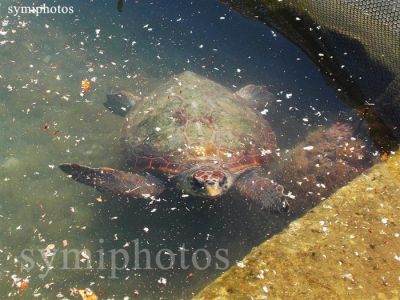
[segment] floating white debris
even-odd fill
[[[245,265],[241,260],[239,263],[238,261],[236,265],[240,268],[244,268],[245,266]]]
[[[160,280],[159,278],[157,282],[160,284],[166,285],[167,283],[167,279],[163,277],[160,277]]]
[[[146,234],[149,230],[149,228],[148,227],[144,227],[143,229],[145,233],[146,231]]]
[[[382,218],[381,221],[383,224],[387,224],[388,220],[387,218]]]
[[[155,129],[158,133],[161,129],[160,127],[156,127]]]
[[[313,147],[315,146],[306,146],[302,148],[305,149],[303,150],[309,151],[315,148]]]
[[[55,244],[49,244],[46,248],[46,250],[50,250],[50,251],[55,249]]]
[[[200,44],[199,47],[201,49],[205,46],[202,44]]]
[[[396,260],[400,262],[400,256],[396,255],[394,256],[395,260]]]
[[[353,278],[353,275],[350,273],[345,273],[343,276],[344,279],[351,280],[352,282]]]
[[[286,93],[285,97],[288,99],[292,98],[293,94],[291,93]]]
[[[80,254],[81,254],[81,256],[85,259],[90,260],[90,254],[89,250],[85,249],[83,249]]]

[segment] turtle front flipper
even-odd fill
[[[110,94],[109,95],[108,93],[106,103],[105,101],[104,106],[112,112],[123,117],[124,117],[135,104],[142,99],[140,96],[136,96],[131,93],[124,91],[120,91],[118,92]]]
[[[70,175],[68,176],[79,182],[93,187],[102,192],[110,192],[114,194],[136,198],[142,198],[152,196],[157,196],[163,192],[165,188],[161,181],[155,177],[150,175],[144,176],[128,172],[125,172],[109,168],[92,168],[76,164],[61,164],[60,169]]]
[[[288,212],[289,208],[289,204],[284,193],[284,188],[280,185],[264,176],[259,175],[259,173],[255,171],[248,173],[243,175],[238,178],[235,184],[236,189],[240,194],[242,196],[251,203],[253,203],[262,209],[274,212]]]

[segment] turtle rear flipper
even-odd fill
[[[235,184],[237,190],[240,194],[242,196],[251,203],[253,203],[258,207],[263,210],[280,213],[289,211],[289,204],[284,193],[284,188],[280,185],[264,176],[259,175],[257,171],[253,171],[243,175],[239,177]]]
[[[275,100],[275,96],[268,90],[266,86],[261,86],[249,84],[236,91],[235,95],[240,97],[245,100],[250,107],[259,111],[261,111],[271,106]]]
[[[127,114],[132,107],[135,106],[136,103],[141,100],[141,96],[136,96],[128,92],[124,91],[120,91],[118,92],[110,94],[109,95],[108,93],[106,103],[105,101],[104,106],[112,112],[123,117]]]
[[[109,168],[92,168],[76,164],[61,164],[60,169],[70,175],[68,176],[79,182],[93,187],[102,192],[110,192],[117,195],[126,196],[137,198],[143,198],[151,196],[157,196],[164,191],[164,186],[159,179],[153,176],[149,175],[144,176],[128,172],[125,172]]]

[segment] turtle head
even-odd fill
[[[220,196],[224,194],[231,186],[234,180],[234,176],[228,171],[220,168],[218,166],[214,166],[198,166],[190,169],[186,171],[182,174],[178,183],[183,190],[191,195],[196,196],[211,198],[215,198]]]

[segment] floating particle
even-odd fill
[[[149,231],[149,228],[145,227],[143,228],[144,232],[148,233],[147,232]]]
[[[78,295],[82,297],[82,300],[98,300],[98,296],[89,288],[81,289],[79,290],[75,288],[71,289],[71,295],[74,296],[78,296]]]
[[[306,146],[302,148],[305,149],[303,150],[309,151],[315,148],[313,147],[315,146]]]
[[[83,81],[82,79],[81,85],[81,89],[84,94],[88,93],[91,89],[91,84],[89,80],[88,79],[84,79]]]
[[[50,250],[50,251],[55,249],[55,244],[49,244],[46,248],[46,250]]]
[[[21,295],[22,296],[27,288],[29,287],[29,281],[28,279],[24,279],[21,283],[20,281],[19,291],[19,295]]]
[[[89,250],[85,249],[83,249],[80,254],[81,254],[81,256],[85,259],[90,260],[90,254]]]
[[[343,278],[349,280],[353,281],[353,275],[350,273],[345,273],[343,276]]]

